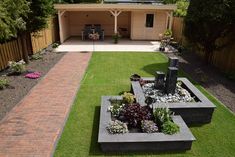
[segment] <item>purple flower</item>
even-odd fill
[[[41,73],[39,72],[31,72],[33,73],[29,73],[25,75],[25,78],[36,79],[41,77]]]

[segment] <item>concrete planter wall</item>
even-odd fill
[[[119,152],[142,151],[158,151],[187,150],[191,149],[192,142],[196,140],[183,120],[180,116],[174,116],[173,119],[174,122],[179,125],[180,129],[179,133],[172,135],[166,135],[162,133],[136,133],[116,134],[114,135],[109,133],[106,129],[106,127],[111,120],[111,114],[108,110],[108,108],[111,104],[109,100],[112,99],[122,100],[122,96],[102,96],[100,115],[99,134],[98,138],[98,142],[100,145],[103,152]]]
[[[198,100],[197,102],[181,103],[157,103],[153,104],[153,108],[156,108],[160,106],[166,106],[170,109],[175,112],[176,115],[180,115],[187,124],[196,124],[207,123],[211,122],[211,120],[215,107],[215,105],[208,100],[188,79],[184,78],[178,78],[178,80],[182,81],[184,86],[186,86],[187,90],[193,94]],[[137,81],[132,81],[131,83],[132,85],[132,89],[136,97],[137,102],[138,102],[142,105],[146,105],[145,101],[145,97],[141,86],[139,82]],[[144,77],[143,80],[149,82],[153,82],[155,78],[150,78]]]

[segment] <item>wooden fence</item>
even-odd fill
[[[33,54],[34,54],[40,51],[45,48],[49,45],[58,40],[59,37],[58,32],[58,26],[57,22],[55,18],[48,20],[48,28],[44,29],[39,32],[33,33],[31,34],[32,50]]]
[[[36,33],[32,33],[28,43],[28,40],[26,45],[28,50],[28,54],[34,54],[40,51],[48,46],[54,42],[59,40],[58,30],[57,25],[58,27],[57,22],[55,18],[48,20],[48,28],[44,29],[41,31]],[[22,43],[19,36],[19,38],[13,40],[3,44],[0,44],[0,70],[1,70],[5,69],[8,65],[8,62],[11,61],[18,61],[22,59],[23,59],[23,50]],[[31,47],[31,51],[30,49]]]
[[[222,50],[218,51],[215,51],[213,56],[212,63],[214,66],[225,72],[228,72],[235,71],[235,41],[234,43],[229,46],[228,46]],[[173,30],[173,36],[176,41],[184,45],[187,43],[187,42],[183,34],[184,25],[183,18],[175,17],[174,18],[172,32]],[[194,50],[198,55],[202,56],[205,54],[196,49]]]
[[[182,43],[183,37],[183,29],[184,25],[183,18],[178,17],[174,17],[173,22],[172,30],[174,39],[175,40],[180,43]]]
[[[23,58],[23,54],[21,42],[19,38],[14,40],[13,40],[4,44],[0,44],[0,70],[1,70],[7,67],[8,63],[8,61],[14,61],[12,60],[16,61],[21,60]]]

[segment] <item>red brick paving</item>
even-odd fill
[[[66,118],[68,115],[79,85],[89,61],[92,53],[67,53],[49,72],[29,93],[0,123],[0,157],[47,157],[52,155],[58,138],[63,128]]]

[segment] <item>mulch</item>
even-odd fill
[[[179,63],[180,68],[191,76],[195,81],[199,83],[207,90],[219,100],[228,107],[231,111],[235,113],[235,81],[228,79],[225,74],[217,68],[210,65],[206,65],[199,56],[198,56],[194,53],[190,52],[186,52],[179,55],[178,55],[171,53],[167,53],[167,56],[175,56],[179,58],[180,64]]]
[[[30,90],[32,88],[40,81],[55,64],[63,57],[65,53],[57,53],[52,51],[54,50],[50,49],[46,49],[48,50],[44,50],[42,54],[43,58],[38,60],[30,60],[29,64],[26,67],[27,71],[37,71],[41,73],[41,77],[37,79],[33,79],[25,78],[25,74],[23,74],[16,76],[14,75],[5,77],[10,81],[10,85],[5,89],[0,91],[0,120],[21,100]],[[0,77],[4,75],[6,75],[8,70],[7,69],[5,70],[0,72]]]

